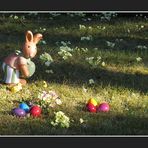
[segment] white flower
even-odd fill
[[[87,19],[83,18],[82,19],[83,21],[87,21]]]
[[[44,72],[53,74],[54,73],[53,70],[47,70]]]
[[[88,48],[81,48],[82,51],[86,53],[87,51],[88,53]]]
[[[130,33],[130,29],[128,29],[127,32]]]
[[[103,63],[100,65],[105,66],[105,62],[101,62]]]
[[[88,28],[88,29],[92,30],[93,29],[90,25]]]
[[[86,92],[87,92],[87,90],[83,85],[83,91]]]
[[[95,84],[95,81],[93,79],[89,79],[89,84]]]
[[[80,124],[84,123],[84,121],[81,117],[80,120],[79,118]]]
[[[51,62],[48,61],[46,62],[45,63],[46,66],[50,66]]]
[[[72,57],[72,54],[69,52],[72,52],[74,50],[67,46],[61,46],[60,49],[61,50],[57,53],[61,56],[62,56],[63,59],[66,60],[70,57]]]
[[[81,37],[81,41],[86,40],[91,41],[89,40],[93,40],[93,38],[90,34],[89,36],[85,36]]]
[[[62,103],[61,99],[58,98],[54,101],[56,101],[56,104],[61,105]]]
[[[137,62],[139,62],[143,59],[140,57],[138,57],[136,58]]]
[[[94,62],[94,57],[87,57],[86,60],[89,64],[93,65],[94,64],[93,60]]]
[[[85,29],[86,29],[86,26],[85,25],[81,25],[80,23],[79,28],[80,30]]]
[[[17,17],[15,14],[14,19],[18,19],[18,15]]]
[[[141,25],[141,28],[144,28],[144,25]]]
[[[115,44],[115,43],[108,41],[106,41],[107,45],[108,46],[112,48],[114,48]]]
[[[51,123],[53,126],[60,125],[60,127],[64,128],[68,128],[70,125],[70,121],[69,117],[68,117],[61,111],[59,111],[55,113],[55,121],[51,121]]]
[[[91,18],[86,19],[89,21],[91,21]]]
[[[106,28],[105,25],[102,29],[103,30],[107,29]]]
[[[48,62],[46,63],[48,67],[50,61],[50,64],[53,62],[53,60],[50,54],[49,54],[45,52],[44,54],[41,54],[39,58],[40,58],[43,63]]]
[[[62,41],[61,40],[61,44],[64,46],[68,45],[67,44],[66,42]]]
[[[141,45],[138,45],[137,48],[142,49],[146,49],[148,48],[144,45],[145,46]]]
[[[93,49],[96,51],[99,49],[97,47]]]

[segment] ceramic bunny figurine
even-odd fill
[[[26,34],[26,39],[24,45],[23,43],[22,51],[16,52],[12,54],[5,58],[3,64],[2,63],[2,67],[4,74],[4,78],[3,80],[5,84],[16,84],[20,83],[23,85],[24,85],[28,82],[24,79],[33,75],[34,71],[35,71],[35,67],[34,63],[30,60],[31,58],[35,57],[36,53],[37,53],[37,49],[36,45],[42,38],[42,34],[38,33],[34,35],[33,34],[31,31],[27,31]],[[30,67],[32,66],[33,68]]]

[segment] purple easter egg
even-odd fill
[[[105,102],[100,104],[97,106],[97,112],[108,112],[110,109],[110,107],[108,103]]]
[[[25,117],[26,115],[26,114],[25,110],[24,110],[20,108],[15,108],[12,110],[12,114],[18,117]]]

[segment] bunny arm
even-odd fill
[[[12,54],[10,55],[6,58],[5,58],[4,62],[11,67],[20,71],[21,71],[21,72],[24,77],[28,77],[29,75],[28,67],[27,66],[27,62],[26,58],[25,58],[21,56],[19,56],[15,54]]]
[[[29,73],[27,65],[27,62],[25,58],[23,57],[18,57],[18,65],[19,69],[21,72],[23,77],[29,77]]]
[[[14,54],[10,54],[9,56],[4,59],[4,62],[11,67],[15,69],[19,69],[18,64],[18,55]]]

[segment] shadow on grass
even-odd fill
[[[45,71],[44,66],[40,66],[38,65],[36,72],[36,74],[28,81],[44,80],[50,83],[51,82],[62,84],[65,83],[71,85],[76,85],[83,86],[84,84],[88,85],[89,78],[90,79],[94,79],[96,83],[95,86],[100,86],[105,87],[109,86],[118,87],[116,88],[120,87],[131,90],[139,91],[141,93],[147,93],[148,91],[148,75],[139,73],[138,72],[134,74],[110,71],[109,70],[100,68],[96,69],[92,69],[86,66],[76,64],[64,63],[63,64],[59,63],[61,64],[56,64],[50,69],[53,69],[54,73],[55,74],[47,74]]]
[[[49,48],[48,47],[55,49],[55,48],[59,48],[60,44],[58,47],[56,44],[56,42],[66,41],[70,41],[71,42],[73,47],[75,48],[77,45],[77,47],[93,49],[97,47],[99,49],[107,50],[111,49],[120,51],[120,50],[124,51],[129,51],[132,53],[146,51],[143,49],[138,49],[137,46],[139,45],[148,46],[147,39],[143,37],[143,39],[142,37],[135,33],[135,37],[133,34],[133,36],[125,35],[125,33],[122,34],[124,35],[115,35],[117,36],[110,34],[112,35],[100,34],[93,34],[94,39],[90,41],[87,40],[81,41],[81,37],[86,35],[78,34],[72,34],[70,31],[69,34],[64,34],[57,32],[55,34],[55,32],[51,34],[49,33],[42,33],[44,37],[43,39],[46,41],[46,46],[45,48]],[[25,36],[24,32],[20,34],[11,34],[1,33],[0,36],[0,42],[2,50],[5,50],[6,53],[8,49],[9,50],[20,50],[25,40]],[[107,41],[114,43],[115,43],[115,47],[111,47],[107,45]],[[39,50],[43,50],[41,49],[44,48],[45,45],[42,48],[41,46]],[[42,43],[39,44],[38,47],[41,45],[42,47]],[[119,40],[122,39],[122,41]],[[17,46],[17,47],[14,46],[18,45]],[[13,49],[16,48],[18,49]]]
[[[0,124],[1,131],[0,132],[1,135],[91,135],[142,135],[147,135],[148,133],[148,119],[147,117],[143,117],[131,115],[124,115],[116,113],[111,112],[105,113],[95,113],[85,112],[83,115],[82,113],[80,118],[79,112],[76,112],[69,118],[75,120],[70,122],[70,127],[68,128],[62,128],[58,126],[53,127],[50,123],[51,122],[53,118],[50,117],[50,115],[46,118],[42,117],[38,118],[26,117],[28,118],[19,118],[12,116],[12,117],[5,115],[1,121]],[[83,118],[84,122],[82,124],[78,119]]]
[[[119,87],[131,90],[139,91],[141,93],[147,93],[148,91],[148,76],[147,74],[143,74],[139,72],[135,73],[135,74],[119,72],[110,71],[104,68],[93,69],[83,65],[78,64],[64,63],[60,62],[62,63],[55,63],[51,68],[54,72],[54,74],[48,74],[45,72],[46,68],[45,70],[46,67],[41,65],[37,63],[36,70],[35,74],[30,78],[28,79],[29,83],[32,83],[37,80],[44,80],[50,83],[52,82],[61,84],[65,83],[69,85],[76,85],[83,86],[84,84],[88,86],[89,79],[93,79],[95,82],[94,88],[97,88],[97,86],[105,87],[109,86],[114,87]],[[1,68],[0,70],[0,75],[1,75],[0,79],[1,81],[3,77],[3,73]]]

